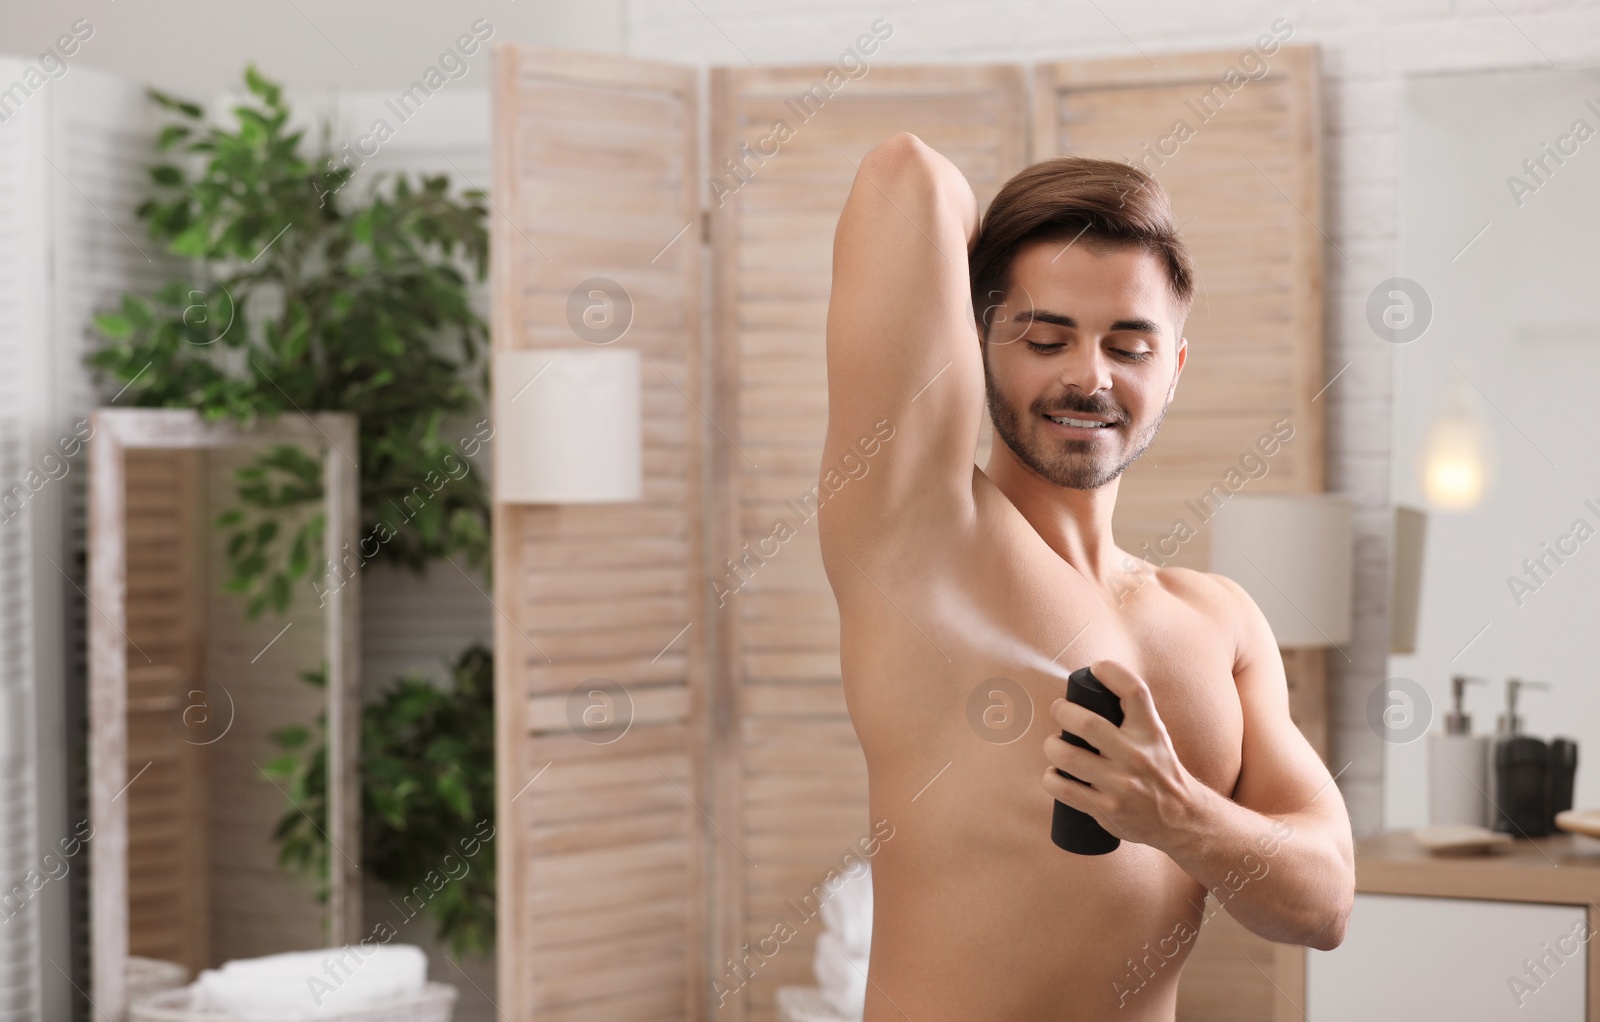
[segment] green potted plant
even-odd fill
[[[472,189],[454,195],[446,176],[369,175],[368,188],[345,187],[358,170],[333,163],[326,122],[317,157],[304,155],[302,131],[291,131],[281,88],[248,66],[232,126],[209,122],[200,106],[153,89],[148,95],[170,115],[156,142],[165,159],[149,169],[154,194],[137,208],[152,238],[194,267],[198,280],[174,280],[150,294],[131,293],[94,320],[104,340],[87,363],[123,389],[127,404],[198,409],[209,420],[332,411],[356,413],[359,429],[359,466],[363,564],[382,560],[415,570],[454,554],[488,571],[490,505],[482,478],[457,453],[481,450],[487,389],[486,324],[472,308],[469,283],[485,278],[488,254],[484,195]],[[450,838],[493,816],[491,654],[475,645],[454,664],[455,688],[441,691],[409,678],[364,712],[363,797],[368,873],[405,888],[421,879],[409,872],[455,848]],[[245,597],[248,616],[286,609],[294,584],[327,584],[315,562],[325,523],[312,509],[322,496],[319,462],[296,448],[272,448],[237,474],[237,506],[216,520],[228,532],[229,588]],[[456,950],[485,950],[493,935],[493,844],[455,890],[428,903]],[[321,720],[276,734],[284,753],[267,769],[310,814],[326,808]],[[281,862],[323,884],[327,874],[327,840],[291,807],[278,828]],[[451,428],[472,429],[471,443],[449,437]],[[322,685],[321,668],[301,676]]]

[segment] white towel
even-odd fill
[[[819,935],[815,948],[813,965],[822,998],[834,1012],[846,1019],[859,1020],[863,1016],[867,982],[868,956],[864,954],[851,954],[844,949],[838,935],[826,931]]]
[[[193,1008],[225,1012],[260,1022],[288,1022],[331,1014],[365,1003],[419,992],[426,983],[427,957],[414,945],[370,945],[284,953],[226,962],[220,969],[203,971],[194,984]]]
[[[873,904],[870,866],[860,876],[846,878],[840,887],[822,903],[821,912],[825,928],[838,935],[847,951],[865,955],[870,949]]]
[[[825,929],[817,938],[812,967],[823,999],[840,1016],[850,1019],[861,1019],[864,1009],[872,925],[872,894],[870,869],[859,876],[846,879],[820,907]]]

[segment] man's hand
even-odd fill
[[[1050,706],[1051,717],[1059,726],[1083,739],[1100,751],[1099,755],[1069,744],[1056,733],[1045,739],[1044,752],[1052,767],[1046,769],[1042,785],[1053,798],[1090,815],[1114,837],[1162,849],[1181,832],[1190,817],[1200,783],[1180,762],[1144,679],[1114,660],[1102,659],[1090,664],[1093,675],[1120,699],[1125,719],[1119,727],[1085,707],[1058,697]],[[1086,782],[1081,783],[1059,776],[1056,767]]]

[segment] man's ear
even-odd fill
[[[1168,402],[1170,402],[1175,392],[1182,369],[1186,361],[1187,347],[1187,339],[1180,332],[1175,361],[1175,368],[1173,380],[1169,389]]]

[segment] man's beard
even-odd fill
[[[1043,478],[1058,486],[1082,490],[1098,489],[1114,480],[1147,449],[1154,439],[1169,407],[1165,404],[1153,423],[1137,437],[1131,453],[1118,463],[1111,443],[1090,439],[1052,439],[1042,442],[1038,438],[1038,427],[1025,437],[1018,412],[997,389],[985,358],[984,367],[987,394],[992,423],[997,433],[1021,463]],[[1084,407],[1069,401],[1066,409],[1041,407],[1028,411],[1033,422],[1046,412],[1069,418],[1072,412],[1112,417],[1115,424],[1106,428],[1119,430],[1126,425],[1115,408]],[[1108,449],[1099,455],[1090,454],[1099,447]]]

